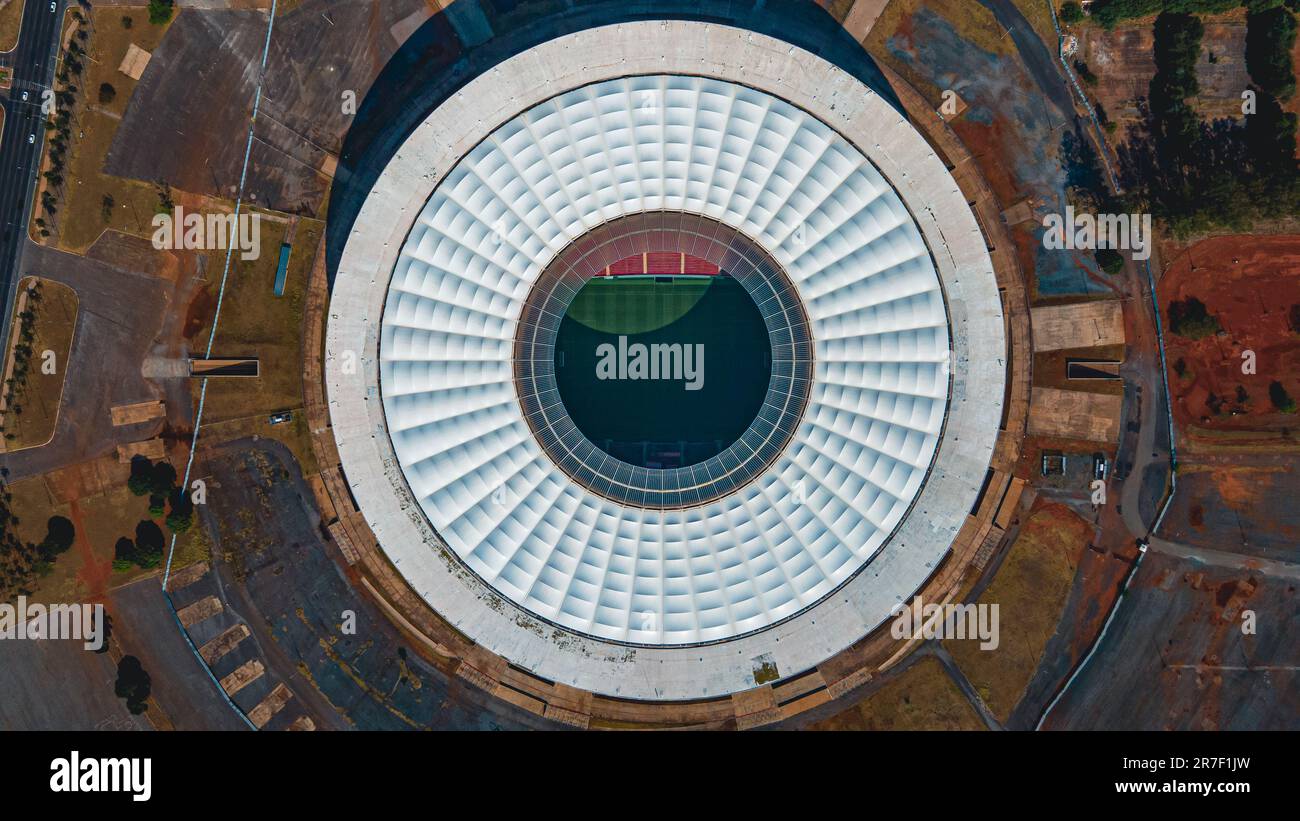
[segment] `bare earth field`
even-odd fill
[[[318,216],[330,181],[329,166],[352,119],[343,110],[343,93],[352,90],[359,105],[375,76],[413,26],[433,13],[422,0],[387,0],[381,3],[329,3],[310,0],[277,17],[247,184],[250,199],[259,206],[306,216]],[[108,154],[107,173],[147,181],[162,177],[185,191],[230,198],[239,179],[257,72],[248,69],[260,63],[266,30],[266,14],[259,11],[186,9],[176,18],[142,78],[140,94],[131,102]],[[174,149],[160,153],[151,148],[161,143]]]
[[[941,662],[932,656],[923,656],[870,696],[839,714],[808,727],[817,730],[895,731],[908,730],[983,730],[985,726],[978,714],[946,672]]]
[[[243,440],[225,445],[207,461],[211,518],[206,521],[215,542],[213,573],[221,582],[223,600],[253,632],[241,645],[256,643],[269,673],[262,678],[282,680],[294,691],[297,705],[267,726],[272,730],[310,706],[319,726],[364,729],[511,729],[552,727],[552,723],[490,695],[451,674],[420,645],[410,643],[362,591],[356,578],[336,564],[333,551],[322,541],[319,512],[311,505],[311,494],[286,448],[276,442]],[[356,614],[355,636],[340,631],[341,614],[348,609]],[[219,665],[218,675],[228,672],[235,658]]]
[[[1076,570],[1093,533],[1093,527],[1062,504],[1040,502],[1022,527],[1021,532],[989,586],[978,599],[979,604],[999,604],[1000,642],[996,649],[982,651],[979,640],[950,640],[943,643],[989,708],[1001,723],[1007,721],[1040,663],[1043,651],[1053,634],[1072,587]]]
[[[17,44],[25,0],[0,0],[0,52],[14,49]]]
[[[1173,394],[1175,420],[1185,445],[1194,449],[1253,444],[1260,447],[1276,447],[1300,421],[1294,414],[1280,413],[1269,399],[1269,384],[1279,380],[1292,396],[1300,396],[1300,336],[1291,328],[1289,311],[1300,302],[1300,236],[1227,236],[1199,242],[1169,264],[1158,286],[1166,319],[1171,301],[1196,297],[1218,321],[1222,333],[1194,341],[1168,332],[1169,383]],[[1256,353],[1257,373],[1242,374],[1243,351]],[[1225,400],[1217,413],[1206,402],[1213,396]],[[1245,391],[1246,401],[1239,401],[1238,387]]]
[[[1300,477],[1294,469],[1294,455],[1285,453],[1238,454],[1180,466],[1177,494],[1162,526],[1161,536],[1178,543],[1269,559],[1300,563],[1300,505],[1294,503],[1300,491]]]
[[[1089,94],[1102,105],[1110,120],[1121,123],[1120,135],[1124,133],[1123,126],[1137,123],[1139,119],[1137,100],[1147,98],[1150,80],[1154,75],[1154,32],[1150,22],[1119,25],[1111,32],[1093,24],[1081,30],[1079,58],[1101,79],[1095,86],[1088,87]],[[1241,117],[1241,92],[1250,85],[1244,58],[1246,26],[1243,12],[1206,19],[1202,51],[1197,64],[1197,78],[1201,89],[1194,106],[1206,118]]]
[[[989,11],[974,2],[950,0],[894,0],[880,17],[865,44],[876,60],[895,70],[937,108],[946,89],[955,92],[966,107],[948,122],[975,158],[1003,210],[1027,203],[1031,218],[1009,227],[1023,271],[1034,273],[1029,282],[1033,300],[1103,294],[1112,289],[1108,279],[1099,269],[1091,253],[1044,249],[1041,214],[1063,211],[1067,199],[1063,152],[1076,135],[1069,125],[1074,115],[1074,103],[1055,66],[1054,48],[1043,50],[1040,76],[1020,57],[1015,43]]]
[[[106,155],[137,83],[117,69],[131,44],[151,52],[163,38],[167,28],[149,25],[147,11],[140,8],[95,8],[85,72],[78,81],[77,127],[73,129],[64,185],[58,192],[59,212],[51,222],[59,248],[83,252],[108,228],[147,237],[151,231],[150,223],[159,202],[153,183],[166,178],[154,173],[141,181],[122,179],[105,170]],[[99,88],[107,82],[116,92],[112,102],[99,103]],[[143,147],[153,156],[159,156],[158,147],[170,144],[170,138]],[[134,21],[129,29],[122,24],[123,16]],[[106,206],[105,196],[112,196],[112,206]]]
[[[277,297],[273,291],[279,249],[287,230],[283,221],[262,220],[262,252],[259,260],[244,262],[233,258],[212,355],[258,357],[261,376],[254,378],[209,379],[205,404],[203,438],[224,441],[254,434],[285,440],[307,472],[314,472],[315,460],[307,439],[304,413],[296,412],[290,422],[271,426],[267,418],[273,413],[303,407],[302,329],[304,297],[309,273],[317,254],[322,224],[308,219],[298,222],[283,296]],[[206,348],[215,309],[223,259],[217,254],[209,256],[209,283],[194,296],[188,309],[185,333],[192,351],[201,356]],[[200,380],[194,380],[191,386],[193,402],[197,404]]]

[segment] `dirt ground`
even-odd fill
[[[1035,353],[1033,364],[1034,386],[1039,387],[1057,388],[1067,390],[1078,390],[1109,395],[1123,395],[1123,384],[1121,380],[1084,380],[1067,378],[1069,360],[1122,361],[1125,357],[1125,345],[1112,345],[1087,348],[1065,349]]]
[[[1154,31],[1150,22],[1119,25],[1112,32],[1092,24],[1080,30],[1080,51],[1076,58],[1082,60],[1099,79],[1098,83],[1087,88],[1089,95],[1101,104],[1110,120],[1121,124],[1116,137],[1122,137],[1126,126],[1139,121],[1137,101],[1148,96],[1150,82],[1155,72],[1154,56]],[[1244,11],[1205,19],[1205,33],[1196,72],[1201,91],[1195,99],[1196,110],[1206,118],[1241,117],[1241,92],[1250,85],[1244,58],[1246,29]]]
[[[1062,212],[1067,202],[1065,163],[1067,145],[1078,138],[1071,127],[1075,107],[1062,78],[1054,74],[1042,82],[1052,82],[1054,94],[1045,94],[1008,35],[989,11],[976,3],[951,0],[896,0],[887,7],[865,43],[874,58],[898,72],[937,108],[946,89],[955,92],[966,107],[958,116],[948,118],[954,131],[972,153],[1000,204],[1006,210],[1027,201],[1033,217],[1010,228],[1022,269],[1035,275],[1028,282],[1034,302],[1046,299],[1104,294],[1113,289],[1108,277],[1100,271],[1091,253],[1045,249],[1042,238],[1041,214]],[[1044,61],[1054,61],[1054,47],[1042,55]]]
[[[352,117],[343,111],[343,93],[353,91],[358,104],[410,25],[432,14],[432,6],[419,0],[339,3],[310,0],[276,17],[247,183],[250,200],[263,207],[308,216],[319,215],[330,178],[323,170],[338,152]],[[188,9],[178,15],[142,78],[139,93],[126,112],[107,159],[107,172],[147,182],[162,177],[181,190],[228,198],[239,180],[256,79],[266,32],[266,15],[259,11]],[[163,141],[174,149],[159,153],[151,148]]]
[[[104,230],[111,228],[139,236],[148,236],[158,200],[153,183],[164,178],[156,174],[141,181],[123,179],[105,173],[106,155],[137,83],[117,69],[132,42],[147,51],[155,50],[167,28],[149,25],[145,8],[95,8],[85,71],[76,84],[80,89],[63,188],[56,192],[60,210],[50,222],[59,247],[83,253]],[[106,82],[116,91],[113,101],[99,103],[99,88]],[[157,142],[148,145],[149,154],[157,155]],[[132,18],[131,28],[123,26],[122,17]],[[105,207],[105,195],[113,197],[112,207]],[[173,142],[165,138],[163,145]]]
[[[1038,667],[1045,647],[1054,633],[1073,584],[1075,572],[1094,533],[1093,527],[1063,504],[1038,501],[990,585],[978,599],[979,604],[999,604],[1000,641],[996,649],[982,650],[978,640],[950,640],[943,643],[989,708],[1001,723],[1007,721]]]
[[[1058,46],[1058,37],[1052,21],[1052,15],[1048,4],[1056,0],[1013,0],[1014,4],[1030,23],[1035,32],[1049,49],[1055,52]],[[1069,28],[1062,25],[1063,30]]]
[[[260,260],[232,263],[213,351],[213,356],[250,356],[259,358],[260,376],[253,379],[209,379],[204,412],[202,441],[222,441],[254,435],[279,439],[289,445],[308,473],[316,470],[303,415],[302,322],[307,280],[317,252],[322,223],[305,219],[298,222],[283,296],[275,297],[273,290],[279,247],[286,233],[285,224],[264,219],[262,234],[263,248]],[[205,349],[214,315],[223,259],[214,257],[209,259],[209,278],[205,287],[195,293],[188,308],[184,330],[190,349],[201,355]],[[273,426],[267,421],[270,414],[287,410],[295,411],[292,421]],[[191,386],[193,402],[197,403],[200,384],[196,379]]]
[[[54,432],[64,389],[64,378],[67,371],[78,314],[78,300],[74,290],[53,281],[41,280],[40,301],[29,301],[28,306],[36,315],[33,325],[34,337],[30,344],[33,351],[27,376],[15,389],[15,405],[23,411],[5,413],[6,451],[42,445],[49,441]],[[54,373],[46,373],[44,369],[44,351],[53,351]]]
[[[1167,323],[1169,303],[1193,297],[1200,299],[1219,323],[1222,333],[1194,341],[1167,331],[1167,357],[1176,424],[1187,444],[1200,447],[1234,443],[1234,433],[1262,431],[1277,435],[1300,422],[1294,414],[1280,413],[1269,399],[1270,383],[1278,380],[1293,397],[1300,396],[1300,336],[1291,325],[1290,310],[1300,304],[1300,236],[1228,236],[1198,242],[1169,264],[1157,287]],[[1255,352],[1257,369],[1255,374],[1243,374],[1243,351]],[[1213,396],[1225,400],[1216,412],[1206,402]]]
[[[910,730],[983,730],[985,726],[978,714],[949,676],[940,661],[932,656],[925,656],[914,662],[900,674],[864,700],[835,716],[812,725],[808,729],[821,730],[893,731]]]
[[[1294,502],[1300,492],[1300,477],[1294,470],[1294,454],[1238,454],[1206,462],[1181,465],[1178,479],[1178,491],[1162,525],[1161,535],[1165,538],[1184,544],[1289,562],[1300,562],[1300,506]]]
[[[162,572],[160,568],[115,572],[112,567],[116,544],[121,537],[134,538],[137,524],[149,520],[149,497],[135,497],[126,486],[130,468],[111,456],[66,467],[43,476],[17,481],[9,486],[13,496],[11,507],[20,520],[18,535],[26,541],[38,542],[44,537],[48,518],[57,515],[71,519],[76,533],[72,549],[58,557],[50,573],[37,581],[34,600],[67,602],[101,600],[113,589]],[[208,557],[208,543],[203,528],[196,527],[178,539],[174,570]],[[161,517],[153,520],[169,542],[170,536]]]
[[[21,25],[21,20],[24,7],[24,0],[0,0],[0,51],[9,51],[16,47]]]

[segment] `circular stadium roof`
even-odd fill
[[[858,639],[923,582],[949,547],[983,480],[1001,412],[1003,339],[997,291],[982,236],[950,175],[911,126],[866,87],[815,57],[771,38],[705,23],[625,24],[544,44],[485,74],[432,114],[396,156],[357,218],[336,279],[327,346],[327,376],[339,453],[360,507],[395,566],[435,609],[477,641],[542,675],[596,691],[647,698],[687,698],[753,687],[751,660],[771,656],[785,675],[807,668]],[[513,366],[515,338],[526,301],[546,266],[585,237],[626,216],[660,212],[701,215],[746,237],[781,267],[805,313],[815,361],[806,402],[779,454],[726,495],[679,507],[597,493],[560,467],[529,426]],[[349,372],[339,354],[359,353],[361,373]],[[594,42],[631,57],[596,56]],[[978,402],[966,402],[970,379],[978,382]],[[609,642],[644,646],[619,654]]]
[[[380,386],[395,452],[411,490],[438,533],[470,569],[499,592],[544,619],[581,633],[632,643],[677,644],[719,640],[762,628],[813,604],[851,576],[881,547],[913,501],[930,466],[944,418],[948,392],[948,330],[939,279],[919,230],[892,187],[860,152],[829,127],[783,100],[739,84],[701,77],[661,75],[617,78],[565,92],[514,117],[476,146],[436,188],[408,236],[393,272],[382,324]],[[525,296],[551,259],[596,227],[625,215],[664,210],[708,215],[755,239],[788,273],[808,311],[818,356],[809,405],[788,449],[765,471],[729,495],[688,512],[648,508],[643,499],[617,502],[575,482],[547,457],[528,427],[513,379],[512,346]]]

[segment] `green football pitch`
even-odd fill
[[[629,278],[595,279],[586,284],[571,304],[556,337],[556,380],[562,402],[577,427],[602,450],[630,463],[653,468],[667,468],[700,463],[730,446],[752,423],[766,395],[771,376],[771,347],[763,317],[743,286],[730,277],[706,278]],[[601,378],[600,366],[611,350],[632,352],[636,346],[671,346],[700,355],[700,386],[688,390],[685,372],[661,378],[636,378],[625,359],[626,374]]]
[[[714,278],[675,277],[666,282],[647,277],[629,278],[597,278],[589,281],[571,303],[566,317],[600,333],[632,335],[644,333],[662,328],[682,318],[709,292]]]

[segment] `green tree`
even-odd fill
[[[158,25],[166,24],[171,18],[174,12],[174,0],[150,0],[148,7],[149,19],[151,24]]]
[[[1175,334],[1195,340],[1220,332],[1220,326],[1216,318],[1209,314],[1203,302],[1193,296],[1184,300],[1171,302],[1168,309],[1170,330]]]
[[[188,497],[180,488],[172,493],[170,501],[171,509],[166,521],[167,526],[173,533],[180,534],[188,531],[192,525],[193,515],[193,506]]]
[[[147,701],[151,692],[151,678],[145,670],[139,659],[133,656],[124,656],[118,666],[118,672],[114,690],[116,695],[126,701],[128,709],[133,715],[139,715],[147,710]]]
[[[1109,275],[1113,276],[1117,275],[1123,270],[1124,262],[1124,258],[1118,251],[1108,248],[1103,248],[1096,251],[1095,256],[1100,268]]]
[[[72,522],[65,517],[56,515],[49,518],[47,522],[47,534],[38,547],[42,557],[51,562],[59,555],[70,549],[75,540],[75,528]]]
[[[1286,8],[1278,6],[1262,11],[1248,13],[1245,56],[1246,66],[1253,82],[1266,93],[1285,101],[1295,93],[1296,83],[1291,53],[1297,36],[1297,22],[1295,16]]]
[[[132,560],[140,567],[147,569],[157,567],[162,563],[165,546],[165,538],[161,529],[153,521],[141,521],[136,528],[135,551]]]
[[[169,463],[160,461],[152,466],[150,491],[164,498],[171,494],[175,486],[177,475],[176,470]]]
[[[115,572],[126,572],[137,565],[136,547],[134,542],[126,537],[121,537],[116,542],[114,551],[113,568]]]
[[[153,486],[152,464],[145,456],[137,455],[132,458],[130,476],[128,480],[128,487],[135,496],[143,496],[149,493]]]
[[[1283,413],[1292,414],[1296,413],[1297,408],[1296,403],[1280,381],[1274,381],[1270,384],[1269,391],[1270,399],[1275,408]]]

